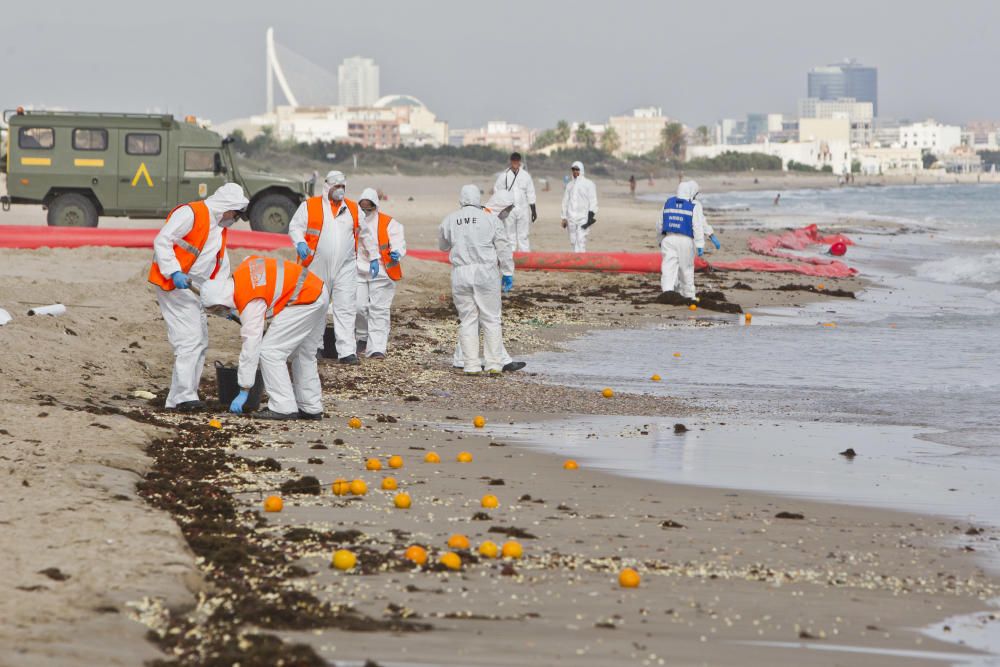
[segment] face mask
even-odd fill
[[[337,187],[330,189],[330,199],[334,201],[342,201],[345,196],[345,189]]]
[[[362,209],[362,211],[367,219],[370,219],[376,213],[377,209],[373,208],[374,209],[368,210]]]

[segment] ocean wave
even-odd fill
[[[941,260],[926,262],[916,267],[917,275],[935,282],[955,284],[993,285],[1000,284],[1000,251],[976,257],[964,255]]]

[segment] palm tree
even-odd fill
[[[673,122],[665,126],[661,133],[661,143],[658,150],[663,160],[682,160],[685,152],[686,145],[683,126],[679,123]]]
[[[582,121],[577,127],[575,133],[575,141],[578,145],[582,145],[588,148],[593,148],[596,142],[596,138],[592,130],[589,129]]]
[[[696,134],[697,140],[700,145],[708,145],[710,141],[710,132],[708,127],[704,125],[697,127]]]
[[[556,143],[565,143],[569,141],[571,134],[571,129],[569,123],[564,120],[558,120],[555,130]]]
[[[614,155],[621,147],[621,142],[617,132],[614,128],[609,126],[605,131],[601,138],[601,150],[608,155]]]

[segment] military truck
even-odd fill
[[[49,226],[97,227],[99,215],[138,218],[163,218],[177,205],[205,198],[226,181],[242,184],[250,200],[248,215],[252,230],[286,233],[290,218],[307,193],[309,184],[285,177],[241,170],[234,159],[231,140],[198,125],[192,117],[180,122],[170,115],[37,111],[18,110],[4,112],[4,121],[8,123],[6,160],[0,164],[7,174],[7,192],[0,200],[5,211],[13,204],[43,205]]]

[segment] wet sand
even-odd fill
[[[4,625],[0,632],[0,661],[11,664],[139,664],[163,650],[176,651],[180,664],[200,664],[213,652],[250,664],[272,664],[275,654],[298,655],[300,664],[371,658],[387,664],[511,664],[533,658],[537,664],[770,664],[801,661],[790,649],[747,646],[733,642],[764,640],[956,651],[910,630],[939,619],[980,609],[997,585],[969,553],[936,539],[953,533],[953,523],[894,512],[787,500],[758,494],[626,480],[588,470],[564,471],[561,459],[430,425],[485,415],[491,423],[581,414],[691,416],[693,409],[676,400],[624,394],[607,401],[589,390],[541,386],[526,375],[468,379],[449,369],[455,329],[445,266],[409,260],[398,296],[390,359],[353,368],[322,363],[329,419],[321,424],[264,425],[214,412],[183,418],[166,416],[130,392],[145,389],[164,396],[172,360],[155,303],[144,281],[149,251],[94,249],[0,252],[0,302],[16,319],[0,330],[0,447],[11,482],[3,487],[0,520],[13,573],[0,582]],[[506,339],[513,354],[559,346],[569,335],[599,327],[629,327],[653,321],[681,326],[711,326],[717,316],[654,303],[658,277],[521,273],[505,311]],[[461,573],[415,572],[399,564],[398,554],[407,544],[421,542],[436,556],[451,533],[503,541],[491,528],[524,530],[525,559],[510,564],[469,562]],[[464,178],[404,181],[416,192],[392,186],[386,208],[406,224],[410,246],[429,247]],[[593,249],[653,250],[656,207],[607,192],[593,237]],[[746,308],[804,302],[822,294],[768,289],[802,281],[785,275],[717,274],[698,281]],[[262,516],[259,493],[303,476],[368,480],[371,491],[362,499],[335,498],[324,483],[319,496],[286,494],[286,511]],[[413,509],[396,511],[363,464],[366,457],[405,456],[399,484],[414,497]],[[553,216],[559,197],[552,191],[541,197],[534,239],[538,250],[561,250],[567,243]],[[230,322],[212,321],[209,361],[236,359],[239,337]],[[809,664],[913,664],[913,659],[815,653]],[[365,574],[329,571],[330,553],[341,546],[357,550]],[[24,302],[66,302],[70,311],[61,318],[26,318]],[[742,257],[746,233],[721,227],[722,258]],[[621,564],[636,565],[644,578],[640,589],[624,591],[614,581]],[[476,499],[492,490],[501,507],[482,511]],[[830,288],[859,289],[863,280],[824,281]],[[419,462],[429,447],[442,455],[438,467]],[[453,462],[461,449],[475,456],[469,465]],[[360,431],[344,427],[351,415],[365,420]],[[146,640],[147,628],[165,632],[157,644]],[[206,426],[216,413],[224,420],[221,432]],[[777,519],[780,511],[801,513],[804,519]],[[279,636],[300,647],[282,647],[268,636]],[[214,384],[206,368],[205,395]]]

